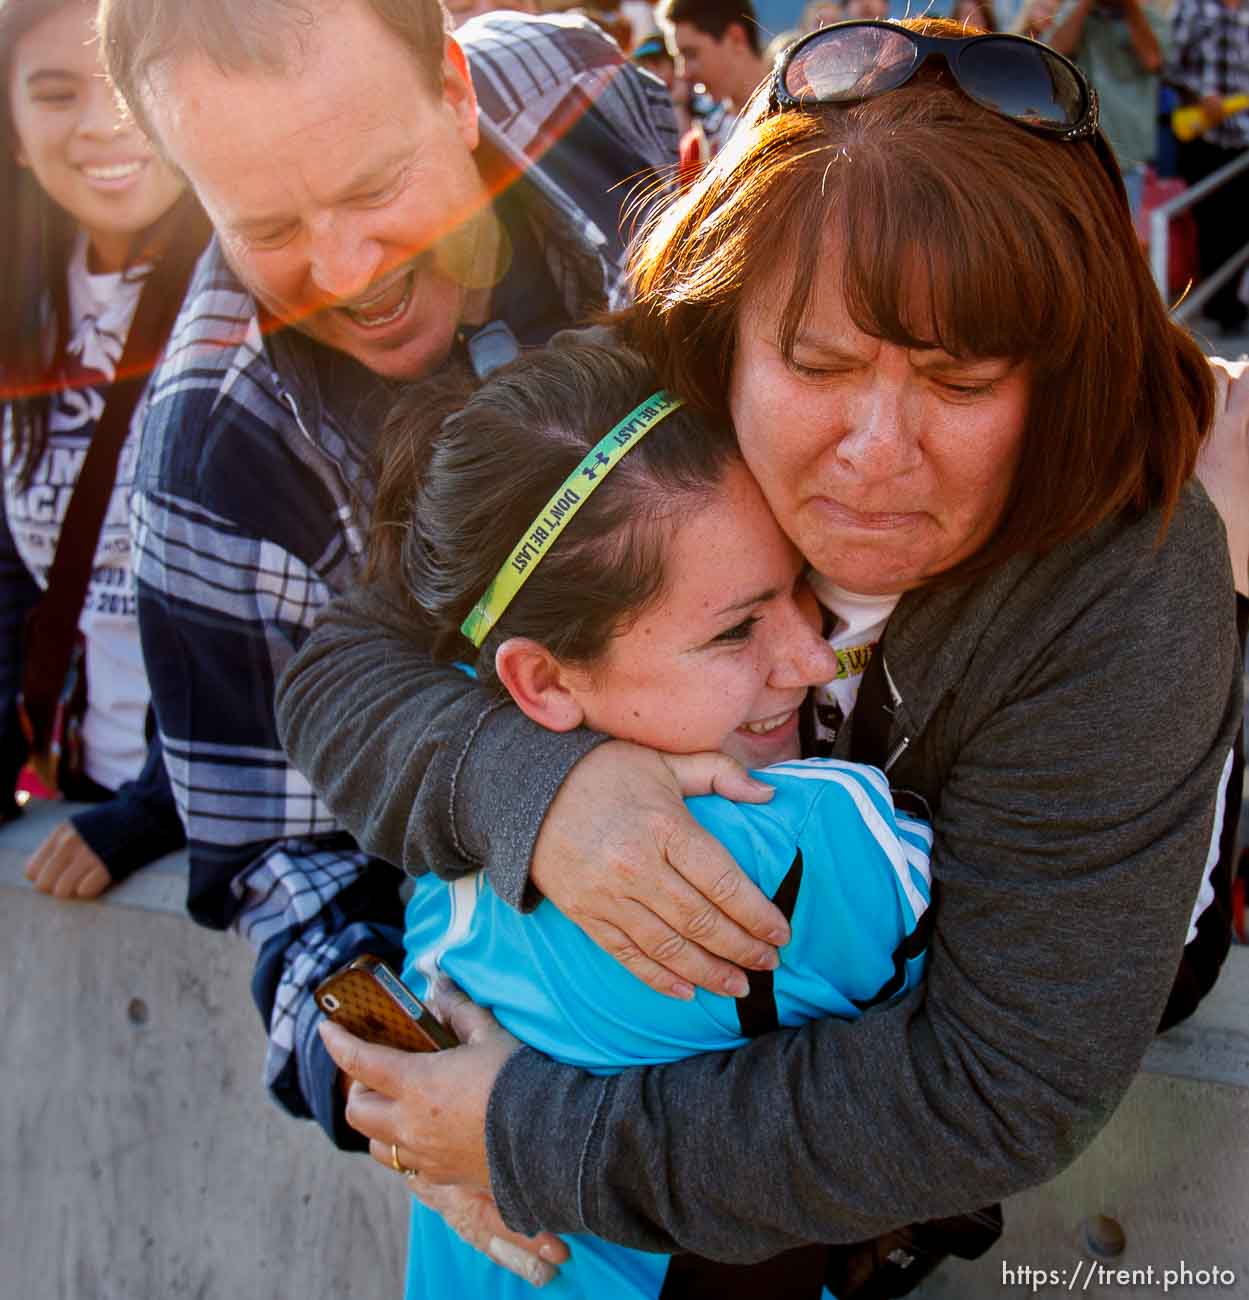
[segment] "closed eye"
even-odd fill
[[[828,380],[839,377],[847,373],[846,367],[828,366],[821,367],[804,364],[796,359],[790,358],[787,362],[788,368],[797,375],[803,378],[813,380]]]
[[[391,196],[396,188],[393,182],[360,194],[356,198],[356,202],[363,205],[371,205],[383,202]]]
[[[758,616],[752,615],[713,637],[713,644],[741,642],[749,639],[755,626],[760,620]]]
[[[976,383],[966,383],[962,384],[948,381],[938,381],[938,386],[946,393],[956,398],[962,398],[971,399],[990,396],[996,390],[996,381],[987,381]]]
[[[405,164],[396,171],[389,171],[385,174],[378,174],[361,182],[360,188],[347,201],[358,205],[367,206],[383,204],[393,198],[410,181],[411,171]]]
[[[293,234],[294,226],[243,233],[241,237],[246,244],[262,250],[276,249],[289,241]]]

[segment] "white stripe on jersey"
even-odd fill
[[[430,989],[436,983],[442,957],[447,950],[463,942],[467,938],[475,910],[485,884],[483,872],[473,872],[456,879],[447,885],[450,913],[448,923],[440,940],[422,953],[415,963],[416,967],[424,976]]]
[[[916,859],[914,846],[910,846],[893,831],[865,787],[870,785],[882,799],[890,800],[887,783],[876,769],[837,760],[809,760],[791,765],[780,764],[771,769],[799,779],[830,782],[839,785],[850,795],[866,828],[876,840],[889,862],[917,921],[927,908],[927,902],[916,888],[911,873],[914,868],[926,880],[931,880],[926,858]],[[931,829],[908,817],[905,828],[921,834],[931,842]]]

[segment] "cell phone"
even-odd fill
[[[425,1052],[457,1047],[459,1039],[406,986],[395,971],[381,958],[362,954],[318,985],[315,994],[317,1003],[330,1019],[364,1041],[406,1051]]]

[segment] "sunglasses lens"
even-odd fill
[[[881,27],[860,26],[828,29],[811,40],[791,57],[784,74],[784,88],[796,100],[806,99],[826,103],[848,102],[870,97],[895,88],[905,81],[915,63],[917,52],[914,43],[903,33]]]
[[[958,78],[963,91],[982,105],[1028,125],[1056,129],[1069,129],[1078,124],[1088,107],[1083,87],[1070,68],[1044,50],[1007,38],[988,37],[964,48],[959,59]]]

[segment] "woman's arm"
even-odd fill
[[[1216,358],[1211,362],[1216,382],[1216,421],[1198,459],[1197,474],[1224,521],[1236,590],[1241,596],[1249,596],[1249,361],[1229,362]]]
[[[1107,1120],[1137,1069],[1167,997],[1217,828],[1216,810],[1240,718],[1241,692],[1230,578],[1214,513],[1189,494],[1166,547],[1156,553],[1141,535],[1135,556],[1095,557],[1081,577],[1013,629],[1014,652],[1036,656],[999,705],[975,724],[979,693],[992,691],[996,648],[986,643],[979,673],[957,684],[949,714],[933,722],[940,732],[964,717],[956,735],[920,736],[914,746],[958,740],[959,757],[941,794],[933,872],[941,887],[927,990],[854,1026],[825,1022],[761,1040],[738,1052],[597,1080],[520,1051],[504,1066],[489,1100],[488,1137],[493,1192],[513,1229],[586,1230],[642,1249],[686,1249],[731,1261],[763,1257],[803,1240],[837,1241],[872,1236],[904,1221],[963,1212],[1052,1176],[1073,1159]]]
[[[330,603],[279,683],[276,702],[279,735],[291,759],[365,850],[410,869],[484,867],[498,894],[516,906],[532,906],[538,896],[529,886],[531,857],[535,885],[640,976],[659,990],[689,997],[688,982],[715,990],[731,988],[744,978],[734,965],[769,968],[776,960],[769,944],[785,939],[784,919],[685,811],[681,795],[714,789],[741,798],[759,798],[729,760],[711,760],[686,781],[660,756],[586,731],[552,734],[503,703],[480,714],[468,735],[451,710],[438,708],[438,691],[469,691],[464,676],[439,667],[411,640],[410,618],[379,588],[360,588]],[[629,888],[642,863],[670,864],[655,883]]]
[[[516,906],[537,901],[525,896],[528,855],[542,815],[569,769],[605,737],[585,731],[559,737],[542,730],[514,709],[482,710],[482,692],[463,673],[435,664],[412,639],[411,619],[382,586],[359,587],[333,600],[318,616],[314,629],[279,680],[275,704],[279,737],[292,760],[363,849],[404,869],[456,873],[485,867],[496,890]]]

